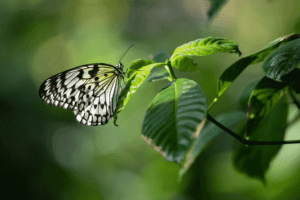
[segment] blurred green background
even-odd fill
[[[166,50],[170,55],[177,46],[196,39],[210,36],[223,37],[236,41],[244,55],[256,52],[273,40],[281,36],[300,31],[300,21],[299,0],[273,1],[261,0],[251,0],[245,1],[231,0],[223,8],[212,23],[208,26],[206,13],[209,7],[209,1],[192,0],[188,1],[172,0],[159,1],[143,0],[129,0],[125,1],[111,0],[2,0],[0,4],[0,34],[1,64],[0,83],[1,165],[1,199],[82,199],[86,200],[103,199],[143,199],[147,200],[166,199],[182,200],[207,199],[300,199],[300,152],[300,145],[285,145],[272,163],[266,177],[267,181],[266,187],[259,180],[251,179],[235,171],[231,163],[232,138],[224,133],[211,144],[197,159],[181,183],[177,182],[179,166],[166,161],[141,139],[141,127],[147,107],[156,94],[168,82],[164,81],[144,84],[137,92],[119,116],[118,121],[119,126],[115,127],[112,122],[105,126],[89,127],[77,123],[71,111],[44,104],[39,98],[38,91],[40,84],[47,78],[62,71],[87,63],[103,62],[116,65],[121,55],[128,46],[135,44],[122,61],[126,67],[135,59],[146,59],[158,50]],[[202,86],[210,103],[216,93],[217,79],[226,68],[238,59],[236,55],[216,54],[211,56],[194,59],[199,65],[201,73],[182,73],[175,71],[177,76],[193,79]],[[215,116],[220,113],[238,109],[236,102],[238,96],[245,86],[264,75],[260,65],[255,65],[248,68],[222,97],[209,113]],[[287,129],[286,139],[299,139],[300,123],[295,123]],[[297,114],[296,106],[290,105],[290,120]]]

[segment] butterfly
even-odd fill
[[[91,126],[95,126],[107,124],[110,119],[114,116],[116,110],[120,92],[121,92],[121,79],[124,79],[126,73],[123,70],[124,66],[121,62],[121,60],[131,46],[130,46],[124,54],[116,66],[104,63],[97,63],[82,65],[65,71],[55,75],[45,80],[40,87],[39,92],[40,98],[47,104],[61,107],[65,109],[72,109],[77,121],[85,125]]]

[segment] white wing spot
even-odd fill
[[[69,82],[71,83],[67,84],[67,88],[73,87],[72,86],[76,83],[77,83],[78,80],[79,82],[79,78],[77,77],[75,78],[71,81]]]
[[[71,71],[67,73],[66,74],[65,78],[67,79],[71,79],[71,80],[75,77],[79,75],[80,72],[72,70],[73,71]]]
[[[65,109],[67,109],[69,105],[66,103],[65,103],[63,107]]]
[[[105,94],[103,93],[100,97],[100,104],[104,104],[105,102]]]
[[[85,80],[79,80],[75,85],[75,89],[77,89],[77,88],[85,83]]]

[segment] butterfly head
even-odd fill
[[[120,59],[119,62],[116,67],[119,69],[121,69],[123,75],[124,74],[125,74],[123,71],[124,66],[121,62],[122,59],[128,51],[133,45],[129,46]]]
[[[123,69],[124,67],[124,65],[120,62],[119,62],[116,67],[120,69]]]

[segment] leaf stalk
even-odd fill
[[[174,73],[171,65],[171,61],[169,60],[168,59],[167,64],[165,67],[167,70],[170,76],[171,81],[173,81],[177,79]]]

